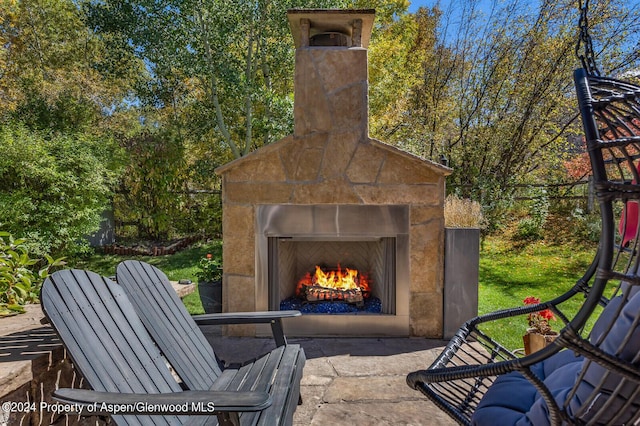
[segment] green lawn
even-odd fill
[[[525,297],[533,296],[545,301],[555,298],[571,288],[587,269],[593,258],[596,248],[565,245],[549,245],[542,242],[535,242],[522,247],[516,247],[508,241],[498,237],[488,237],[483,241],[480,257],[479,310],[480,315],[501,309],[522,306]],[[525,332],[527,327],[526,316],[502,320],[484,328],[492,336],[497,336],[497,340],[512,349],[522,347],[521,337]],[[565,305],[566,312],[575,312],[580,306],[581,298],[576,298]],[[552,321],[551,325],[556,330],[560,328],[560,321]]]
[[[509,241],[500,237],[486,237],[482,244],[480,257],[479,314],[486,313],[501,309],[522,306],[523,299],[528,296],[535,296],[544,301],[554,298],[568,290],[586,270],[595,252],[595,247],[584,247],[549,245],[542,242],[536,242],[517,248]],[[221,253],[221,241],[206,243],[202,243],[169,256],[139,256],[138,259],[148,262],[162,269],[171,280],[188,279],[196,282],[197,262],[208,253]],[[525,332],[527,325],[525,316],[501,321],[485,328],[488,333],[511,349],[522,347],[521,337]],[[114,275],[116,265],[121,261],[131,257],[97,254],[76,263],[72,267],[90,269],[107,276]],[[186,297],[184,301],[190,313],[195,314],[204,313],[197,292]],[[580,300],[575,300],[566,308],[571,311],[578,309]],[[557,329],[559,324],[555,323]]]
[[[192,282],[197,283],[196,273],[198,261],[209,253],[221,253],[222,247],[221,241],[210,242],[197,244],[173,255],[155,256],[125,256],[96,254],[86,259],[73,263],[72,267],[91,270],[106,276],[110,276],[115,275],[115,270],[118,263],[124,260],[133,258],[147,262],[159,268],[167,275],[170,280],[190,279]],[[196,288],[196,292],[182,299],[191,314],[199,314],[204,313]]]

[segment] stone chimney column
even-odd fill
[[[367,48],[374,16],[374,12],[369,10],[290,10],[288,16],[296,44],[294,88],[294,136],[299,137],[311,134],[324,133],[359,133],[363,139],[368,137],[368,71]]]

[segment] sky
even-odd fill
[[[410,4],[409,11],[413,13],[414,12],[416,12],[419,7],[427,6],[430,7],[437,2],[433,0],[410,0]]]
[[[421,7],[431,7],[438,5],[440,9],[446,15],[450,13],[454,21],[456,16],[459,16],[463,4],[467,7],[474,2],[477,10],[488,15],[490,14],[492,8],[495,4],[497,0],[409,0],[410,2],[409,12],[414,13]],[[529,5],[538,0],[524,0],[525,4]]]
[[[410,2],[409,12],[416,12],[419,7],[432,7],[437,4],[439,4],[441,10],[447,10],[452,3],[457,3],[463,0],[409,0]],[[479,5],[480,9],[484,9],[489,10],[494,0],[474,0]],[[531,3],[535,0],[529,0],[528,3]]]
[[[470,4],[475,4],[476,10],[487,17],[491,14],[491,10],[497,0],[410,0],[409,12],[414,13],[421,7],[433,7],[437,4],[444,15],[442,19],[447,20],[448,32],[449,36],[445,35],[445,37],[455,37],[455,27],[459,23],[464,5],[466,10]],[[525,4],[530,4],[538,0],[519,0],[525,2]]]

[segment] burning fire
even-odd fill
[[[370,291],[370,282],[367,274],[360,274],[357,269],[343,268],[338,263],[337,270],[323,271],[321,267],[316,265],[314,276],[309,272],[297,282],[296,295],[301,296],[305,293],[304,288],[314,286],[329,289],[344,291],[359,289],[366,297]]]

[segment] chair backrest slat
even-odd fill
[[[119,264],[117,268],[117,280],[136,307],[141,319],[177,372],[189,389],[196,390],[209,390],[221,372],[212,348],[176,293],[166,275],[156,267],[140,261],[129,260]]]

